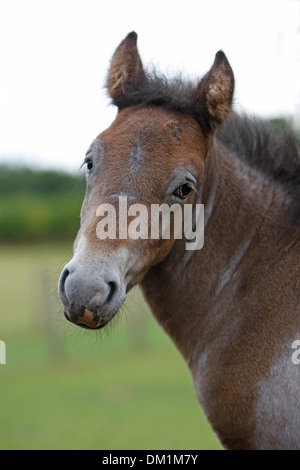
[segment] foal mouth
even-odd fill
[[[99,330],[103,328],[114,318],[117,313],[113,314],[109,319],[105,319],[101,320],[98,322],[94,320],[92,321],[89,320],[89,322],[85,321],[85,318],[83,318],[87,315],[85,313],[82,318],[80,317],[75,321],[71,320],[66,310],[64,310],[64,315],[65,317],[69,322],[74,324],[84,329],[91,330]],[[89,313],[87,314],[91,314],[93,313],[87,310],[85,311]]]
[[[83,323],[77,323],[76,325],[84,329],[91,330],[98,330],[103,328],[110,322],[108,321],[104,321],[106,322],[102,322],[97,326],[95,327],[89,326]]]

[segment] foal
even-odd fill
[[[289,137],[277,137],[264,123],[236,115],[231,109],[234,86],[234,75],[223,51],[218,52],[211,70],[197,83],[186,82],[179,78],[171,80],[145,72],[137,47],[137,35],[131,32],[118,47],[112,59],[107,79],[107,89],[119,112],[113,124],[95,139],[86,155],[87,173],[87,190],[81,213],[81,225],[74,247],[74,255],[61,274],[59,290],[66,318],[74,323],[90,329],[102,328],[116,315],[130,289],[139,283],[155,317],[172,339],[183,356],[191,372],[199,401],[223,446],[228,449],[300,449],[300,366],[292,361],[294,342],[300,338],[299,281],[300,251],[299,234],[300,190],[300,161],[295,145]],[[139,203],[148,208],[156,204],[192,205],[205,204],[205,240],[202,250],[186,250],[186,240],[172,236],[168,239],[118,237],[114,239],[99,240],[97,233],[101,205],[110,203],[119,216],[118,202],[125,196],[130,204]]]

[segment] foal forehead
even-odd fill
[[[201,158],[199,154],[203,145],[201,129],[193,119],[175,112],[170,112],[154,107],[141,108],[133,107],[120,112],[110,127],[103,132],[95,139],[85,157],[91,156],[96,162],[95,168],[99,177],[95,181],[101,185],[101,194],[105,197],[111,197],[115,195],[128,195],[140,199],[146,195],[153,194],[158,195],[176,180],[181,181],[183,176],[187,176],[187,171],[197,180]]]
[[[183,148],[195,146],[199,148],[202,142],[200,129],[196,122],[190,117],[171,111],[152,106],[138,107],[133,107],[120,111],[111,126],[98,137],[102,142],[105,148],[110,151],[116,150],[118,152],[124,150],[127,156],[134,159],[140,159],[147,154],[164,153],[168,153],[169,149]]]

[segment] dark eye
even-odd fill
[[[87,165],[87,171],[90,172],[93,170],[93,160],[89,158],[85,160],[85,164]]]
[[[173,193],[173,195],[183,200],[187,198],[192,189],[189,185],[185,184],[177,188]]]

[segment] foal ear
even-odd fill
[[[197,112],[200,122],[206,131],[210,132],[216,130],[230,112],[233,97],[234,87],[234,75],[230,65],[223,51],[220,51],[216,54],[214,63],[209,72],[204,77],[199,84],[196,91],[196,106],[198,107]]]
[[[114,104],[120,108],[122,108],[129,104],[129,100],[128,93],[142,83],[145,79],[145,74],[137,46],[137,34],[134,32],[130,32],[127,36],[120,44],[116,50],[112,58],[107,78],[106,84],[109,94],[112,99]]]

